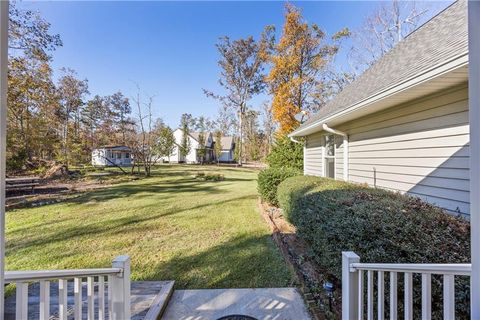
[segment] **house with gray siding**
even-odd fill
[[[289,135],[292,140],[304,143],[304,174],[321,176],[373,186],[416,196],[454,213],[469,215],[469,153],[468,67],[467,1],[457,1],[408,36],[315,114]]]

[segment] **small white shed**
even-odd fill
[[[92,150],[92,166],[131,166],[133,162],[131,150],[128,146],[107,146],[99,148]]]

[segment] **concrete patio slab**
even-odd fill
[[[311,319],[304,302],[300,294],[296,288],[263,288],[259,289],[221,289],[199,290],[175,290],[164,314],[162,320],[215,320],[224,316],[231,315],[245,315],[253,317],[259,320],[307,320]]]

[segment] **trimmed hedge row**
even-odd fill
[[[326,178],[301,176],[286,179],[279,185],[277,197],[285,216],[297,229],[297,234],[306,241],[311,250],[313,259],[335,277],[341,280],[341,251],[354,251],[360,256],[362,262],[393,263],[470,263],[470,225],[464,219],[452,216],[440,209],[416,198],[366,186],[342,182]],[[468,313],[468,279],[463,279],[456,284],[459,302],[457,311],[464,315]],[[441,279],[434,278],[434,304],[441,306]]]
[[[271,167],[263,170],[259,173],[258,178],[258,191],[263,201],[266,201],[273,205],[278,205],[277,196],[277,188],[280,183],[286,179],[290,177],[296,176],[302,174],[298,169],[286,167],[282,168],[275,167]]]

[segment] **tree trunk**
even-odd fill
[[[239,155],[238,163],[241,167],[243,163],[243,116],[244,110],[243,112],[243,107],[242,105],[240,109],[239,124],[239,142],[240,146],[239,147],[239,151],[238,155]]]

